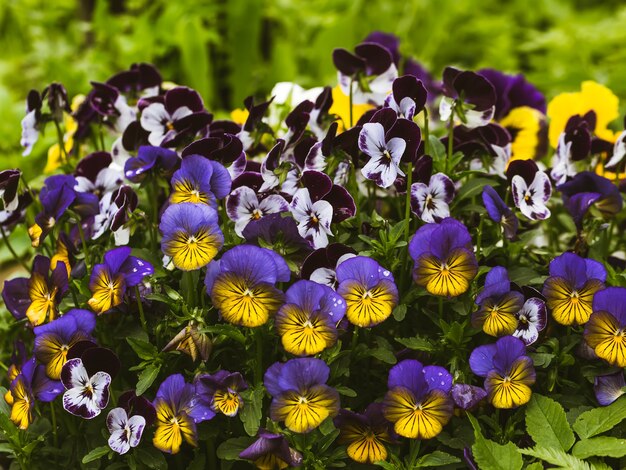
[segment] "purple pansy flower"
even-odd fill
[[[516,313],[517,321],[517,325],[516,329],[511,335],[522,339],[527,346],[535,342],[538,338],[539,332],[546,328],[547,320],[547,309],[545,301],[537,297],[531,297],[526,299],[521,309]]]
[[[130,255],[131,251],[130,247],[120,247],[108,251],[104,256],[104,263],[94,266],[90,279],[89,285],[92,295],[88,302],[89,306],[98,314],[104,313],[121,304],[128,288],[136,286],[142,282],[144,277],[154,273],[154,268],[150,263],[144,260]]]
[[[455,406],[461,409],[466,410],[472,409],[474,407],[487,396],[487,392],[483,388],[467,384],[454,384],[451,389],[451,397],[454,402]]]
[[[392,92],[385,100],[385,107],[389,107],[395,111],[399,117],[411,120],[424,109],[427,99],[427,92],[421,80],[412,75],[405,75],[394,80],[392,88]]]
[[[224,238],[218,224],[218,215],[216,209],[208,205],[185,202],[178,204],[174,204],[168,207],[163,213],[159,227],[163,235],[161,246],[163,253],[170,258],[176,268],[185,271],[197,270],[207,265],[217,254],[224,244]]]
[[[624,301],[626,294],[626,287],[609,287],[596,293],[593,298],[593,312],[585,326],[584,337],[587,344],[594,349],[596,355],[610,364],[619,367],[626,367],[626,343],[624,339],[626,328],[626,305]]]
[[[454,183],[449,177],[442,173],[437,173],[431,176],[428,184],[419,182],[411,185],[411,211],[427,223],[438,222],[450,216],[449,205],[454,197],[455,189]]]
[[[528,218],[532,220],[543,220],[549,218],[551,214],[550,210],[545,205],[548,201],[552,193],[552,186],[548,175],[544,172],[539,170],[536,163],[531,160],[518,160],[511,163],[507,171],[507,175],[510,179],[513,198],[515,206]]]
[[[270,409],[270,416],[275,421],[284,421],[287,428],[293,432],[300,433],[307,433],[318,427],[328,416],[333,417],[339,412],[339,396],[337,392],[326,384],[330,374],[330,369],[323,360],[312,358],[296,358],[283,363],[277,362],[268,368],[264,376],[264,384],[268,392],[273,398]]]
[[[22,173],[19,169],[8,169],[0,172],[0,200],[2,201],[5,211],[12,212],[18,208],[19,202],[18,191],[19,183]]]
[[[626,393],[626,383],[623,370],[621,370],[615,373],[601,376],[596,376],[594,380],[594,393],[599,404],[603,406],[608,406]]]
[[[328,245],[328,235],[332,236],[332,232],[330,228],[333,216],[333,207],[329,202],[322,199],[312,202],[308,188],[300,188],[294,195],[290,205],[293,216],[298,224],[298,229],[301,236],[310,241],[314,249],[322,248]]]
[[[228,171],[233,180],[243,173],[245,169],[247,160],[241,140],[235,135],[228,133],[224,133],[217,137],[209,137],[196,140],[183,149],[181,153],[182,158],[193,155],[200,155],[212,161],[221,163]]]
[[[169,149],[159,147],[141,146],[138,150],[136,157],[131,158],[126,161],[124,169],[124,173],[127,179],[135,183],[139,183],[143,181],[148,174],[162,174],[167,175],[171,173],[179,162],[179,158],[177,153]]]
[[[470,282],[478,272],[478,264],[473,250],[471,237],[466,227],[460,222],[452,218],[445,218],[438,224],[427,224],[419,228],[409,243],[409,253],[414,262],[413,278],[417,284],[426,288],[431,294],[450,297],[456,297],[469,290]]]
[[[453,378],[445,368],[437,366],[424,366],[418,361],[409,359],[400,362],[390,369],[388,380],[388,390],[383,401],[383,412],[386,419],[394,423],[394,430],[398,435],[413,439],[430,439],[438,435],[453,415],[453,402],[449,395],[452,385]]]
[[[576,175],[575,161],[582,160],[590,154],[592,146],[592,130],[595,126],[595,114],[591,113],[592,117],[588,115],[581,117],[580,115],[572,116],[567,123],[564,132],[560,135],[555,155],[553,159],[553,167],[550,174],[556,185],[560,185],[566,182],[568,178]]]
[[[306,280],[300,280],[293,284],[285,293],[285,303],[278,311],[275,317],[274,324],[277,332],[281,337],[282,344],[286,351],[295,355],[314,355],[335,344],[337,337],[337,330],[336,326],[343,317],[346,310],[346,301],[330,287]]]
[[[483,203],[487,211],[488,216],[495,222],[501,226],[504,236],[510,240],[516,236],[518,228],[519,222],[513,211],[509,208],[492,186],[486,185],[483,190],[482,197]]]
[[[490,403],[497,408],[514,408],[527,403],[530,399],[532,392],[530,386],[535,383],[536,377],[532,359],[526,355],[526,346],[521,339],[510,336],[504,336],[495,343],[476,347],[470,356],[469,361],[472,372],[477,375],[486,379],[484,385]]]
[[[523,74],[509,75],[497,70],[487,68],[476,71],[478,74],[484,77],[493,85],[496,96],[495,120],[499,120],[507,116],[512,109],[520,107],[529,107],[535,109],[544,114],[546,111],[546,101],[544,96],[535,86],[528,82]]]
[[[222,199],[230,193],[231,187],[231,178],[228,172],[224,166],[217,162],[209,160],[202,156],[198,155],[189,155],[183,158],[180,169],[174,173],[171,180],[172,192],[170,196],[170,202],[176,204],[188,202],[209,204],[215,206],[217,199]]]
[[[35,337],[34,354],[41,363],[45,365],[46,375],[57,381],[61,375],[61,370],[66,361],[69,349],[78,342],[87,340],[93,341],[92,333],[95,328],[96,320],[94,313],[87,310],[77,309],[72,309],[57,319],[46,324],[34,328]]]
[[[481,75],[470,71],[462,71],[452,67],[445,67],[443,74],[443,88],[444,96],[441,101],[439,109],[441,121],[448,121],[453,113],[466,127],[473,128],[486,125],[493,119],[496,107],[496,95],[493,85]]]
[[[357,255],[356,251],[346,245],[338,243],[333,243],[324,248],[317,249],[307,257],[302,266],[300,275],[304,279],[309,279],[315,282],[335,289],[337,285],[336,274],[336,268],[344,261]]]
[[[274,214],[270,214],[257,220],[250,221],[245,228],[242,233],[247,243],[254,244],[258,246],[268,246],[282,256],[289,257],[289,262],[298,262],[312,251],[311,244],[299,234],[298,225],[294,218],[288,216],[284,217],[279,213]]]
[[[258,193],[249,187],[245,186],[240,186],[233,190],[226,200],[226,207],[228,217],[235,222],[235,232],[242,237],[243,231],[250,221],[262,219],[265,215],[289,211],[289,204],[282,196],[274,194],[270,194],[260,199]]]
[[[138,197],[134,190],[128,185],[122,185],[116,190],[105,195],[100,202],[100,213],[94,218],[92,239],[97,239],[110,229],[114,236],[116,246],[129,244],[130,230],[124,226],[129,219],[133,211],[137,208],[138,202]]]
[[[194,380],[196,388],[196,393],[201,401],[217,413],[221,413],[229,417],[234,417],[244,405],[244,401],[239,392],[246,390],[248,386],[239,372],[232,372],[225,370],[220,370],[213,374],[199,374]]]
[[[363,256],[357,256],[346,259],[336,267],[337,292],[346,300],[346,317],[353,324],[360,327],[372,327],[381,323],[389,317],[399,301],[399,294],[392,273],[373,259]]]
[[[261,427],[258,434],[257,440],[239,454],[240,458],[252,461],[259,468],[275,468],[298,467],[302,465],[302,455],[294,449],[290,448],[287,439],[281,434],[271,433]]]
[[[146,426],[146,421],[144,417],[140,415],[129,416],[124,408],[119,407],[111,410],[107,416],[106,422],[110,435],[108,442],[109,447],[115,452],[119,454],[124,454],[129,451],[131,447],[138,447],[144,430]]]
[[[604,217],[610,217],[620,212],[623,206],[623,200],[618,188],[611,181],[606,178],[589,171],[585,171],[578,174],[571,180],[557,187],[562,195],[564,204],[570,214],[573,218],[578,229],[581,230],[583,219],[591,206],[594,205]]]
[[[26,114],[21,122],[21,128],[22,128],[20,144],[24,147],[23,156],[27,156],[31,153],[32,149],[39,137],[39,130],[41,115],[42,100],[40,94],[35,90],[31,90],[27,96],[26,105]]]

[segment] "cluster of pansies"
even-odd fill
[[[626,132],[618,126],[618,99],[600,83],[584,82],[580,92],[562,94],[549,101],[525,77],[488,69],[469,71],[447,66],[440,82],[411,58],[401,56],[395,36],[374,32],[353,50],[334,50],[338,86],[306,90],[295,84],[279,83],[265,101],[251,97],[229,117],[209,112],[197,91],[165,81],[153,66],[139,63],[72,99],[60,83],[29,94],[21,142],[29,159],[40,153],[39,137],[54,127],[59,142],[47,151],[46,177],[29,182],[18,168],[0,172],[0,233],[25,273],[5,282],[1,298],[16,322],[10,333],[15,346],[5,383],[10,422],[22,430],[49,418],[46,438],[87,462],[109,455],[121,467],[139,468],[149,455],[178,467],[215,468],[217,460],[246,460],[260,469],[375,464],[392,468],[417,468],[417,459],[436,451],[443,464],[476,465],[465,430],[471,429],[466,413],[480,414],[500,439],[518,439],[519,413],[535,392],[559,394],[571,406],[609,405],[626,391],[626,254],[623,194],[626,189]],[[13,228],[24,224],[34,253],[20,257],[10,245]],[[495,408],[512,411],[491,419]]]

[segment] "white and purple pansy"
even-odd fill
[[[112,379],[108,373],[101,371],[97,372],[93,375],[89,376],[81,358],[75,358],[66,362],[62,369],[61,376],[62,382],[66,389],[63,398],[63,408],[71,414],[87,419],[91,419],[99,415],[102,409],[106,408],[109,400],[109,387]]]
[[[379,187],[387,188],[393,184],[398,176],[406,176],[400,167],[401,158],[406,155],[411,159],[416,149],[415,141],[419,142],[421,136],[418,126],[411,121],[404,119],[397,119],[395,112],[389,108],[383,108],[374,115],[369,123],[364,124],[360,132],[358,141],[359,149],[370,158],[368,163],[360,170],[364,177],[374,181]]]
[[[606,163],[605,167],[611,168],[616,166],[623,161],[624,157],[626,157],[626,129],[618,136],[615,142],[612,155],[608,162]]]
[[[526,300],[522,308],[515,315],[518,321],[518,325],[516,329],[512,334],[516,337],[522,339],[527,346],[533,343],[538,339],[539,333],[546,327],[547,319],[547,310],[545,302],[541,299],[537,297],[531,297]]]
[[[550,210],[545,205],[550,198],[552,193],[552,186],[548,175],[544,172],[539,170],[535,162],[531,160],[518,160],[511,163],[507,171],[507,175],[511,180],[511,185],[514,203],[526,217],[532,220],[543,220],[549,218],[551,214]]]
[[[109,447],[119,454],[124,454],[128,452],[131,447],[136,447],[139,445],[143,431],[146,426],[146,421],[144,417],[140,415],[129,416],[124,408],[119,407],[113,409],[108,413],[106,421],[107,427],[111,434],[108,440]]]
[[[388,95],[383,106],[392,108],[400,117],[410,120],[424,109],[427,99],[427,92],[421,80],[412,75],[405,75],[394,80],[392,88],[392,93]]]
[[[455,193],[455,187],[453,182],[449,177],[442,173],[438,173],[431,176],[428,184],[420,182],[412,184],[411,189],[411,211],[427,223],[438,222],[450,215],[449,205],[453,198]]]
[[[339,243],[333,243],[324,248],[317,249],[306,258],[303,263],[301,269],[301,278],[310,280],[323,285],[336,289],[337,285],[336,274],[336,268],[344,261],[353,257],[357,256],[356,251],[349,246]]]
[[[88,192],[96,194],[99,198],[118,189],[124,180],[124,170],[113,164],[113,160],[112,155],[108,152],[100,151],[89,154],[85,157],[77,164],[75,174],[76,184],[74,189],[79,192]]]
[[[262,183],[262,178],[258,173],[246,172],[238,178],[232,183],[234,188],[226,200],[226,211],[229,218],[235,222],[235,231],[239,236],[243,236],[243,231],[250,221],[259,219],[268,214],[287,212],[289,209],[289,204],[283,197],[277,194],[270,194],[263,197],[259,194],[258,189]]]
[[[32,149],[39,137],[39,123],[41,116],[42,99],[39,93],[35,90],[31,90],[28,95],[26,106],[26,114],[21,122],[22,131],[20,145],[24,147],[23,156],[27,156],[31,153]]]
[[[320,199],[313,203],[308,188],[300,188],[294,195],[290,206],[293,217],[298,223],[298,230],[301,236],[310,241],[312,245],[315,249],[324,247],[328,245],[328,236],[333,236],[330,227],[333,217],[333,206],[327,201]]]
[[[494,117],[497,99],[494,87],[486,78],[472,71],[462,71],[452,67],[445,67],[443,74],[443,89],[444,95],[440,103],[439,112],[442,121],[448,121],[453,113],[466,127],[473,128],[487,125]]]
[[[573,177],[577,174],[574,162],[579,161],[588,157],[592,149],[592,140],[591,131],[595,126],[595,112],[590,112],[584,116],[576,115],[571,117],[568,121],[564,131],[560,136],[555,155],[553,159],[553,168],[550,174],[556,185],[560,185],[566,182],[569,177]]]

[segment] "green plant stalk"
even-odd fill
[[[424,108],[424,153],[425,155],[429,155],[429,149],[430,151],[429,144],[429,121],[428,112],[427,108]]]
[[[455,105],[453,105],[450,116],[448,126],[448,147],[447,151],[445,164],[444,169],[444,173],[447,175],[449,171],[449,162],[451,161],[453,152],[454,123]]]
[[[193,271],[184,271],[182,274],[181,284],[184,282],[186,289],[185,294],[187,305],[193,308],[197,306],[196,291],[197,284],[194,280],[194,276]]]
[[[416,468],[415,464],[420,451],[421,443],[418,439],[411,439],[409,446],[409,458],[408,460],[409,464],[408,468],[411,469]]]
[[[254,376],[255,384],[260,385],[263,379],[263,370],[262,366],[263,358],[263,340],[262,327],[257,327],[253,329],[253,334],[255,342],[255,355]]]
[[[482,235],[484,223],[484,217],[480,217],[480,219],[477,236],[477,242],[476,253],[479,257],[482,253]]]
[[[61,159],[61,163],[64,164],[68,163],[69,157],[67,153],[65,148],[65,144],[63,134],[60,125],[55,118],[54,122],[57,133],[57,137]]]
[[[353,86],[354,80],[352,77],[350,81],[349,100],[349,114],[350,128],[354,127],[353,126]]]
[[[407,244],[402,251],[402,258],[401,265],[402,269],[401,278],[401,285],[405,287],[407,273],[410,271],[410,267],[407,263],[409,257],[408,254],[408,246],[410,233],[411,211],[411,191],[412,179],[413,165],[411,160],[408,167],[408,172],[406,176],[405,212],[404,215],[405,223],[404,238]]]
[[[87,243],[86,242],[85,236],[80,220],[77,225],[80,239],[83,247],[85,258],[85,262],[89,273],[90,271],[91,273],[91,268],[90,255]]]
[[[19,257],[9,241],[9,237],[7,236],[5,231],[3,227],[0,226],[0,233],[7,247],[15,260],[23,267],[28,271],[30,270],[30,269],[26,263]]]
[[[55,448],[58,448],[58,443],[57,424],[56,413],[55,408],[54,401],[50,402],[51,417],[51,421],[53,436],[53,441]]]
[[[143,306],[140,295],[139,286],[137,285],[134,287],[135,291],[136,298],[140,319],[140,321],[143,329],[146,334],[149,335],[148,332],[147,323],[145,318]]]

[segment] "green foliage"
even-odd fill
[[[523,467],[523,462],[518,450],[514,444],[509,442],[504,445],[498,444],[484,437],[477,420],[469,413],[468,417],[474,429],[474,433],[475,441],[472,450],[475,459],[480,468],[488,470],[519,470]]]
[[[583,439],[586,439],[608,431],[625,419],[626,419],[626,397],[622,397],[609,406],[596,408],[583,413],[577,418],[573,426],[574,431]]]
[[[565,412],[562,406],[552,399],[538,394],[533,394],[526,411],[526,425],[528,433],[536,443],[546,447],[559,447],[564,451],[568,451],[574,443],[575,439],[574,435],[567,421]]]

